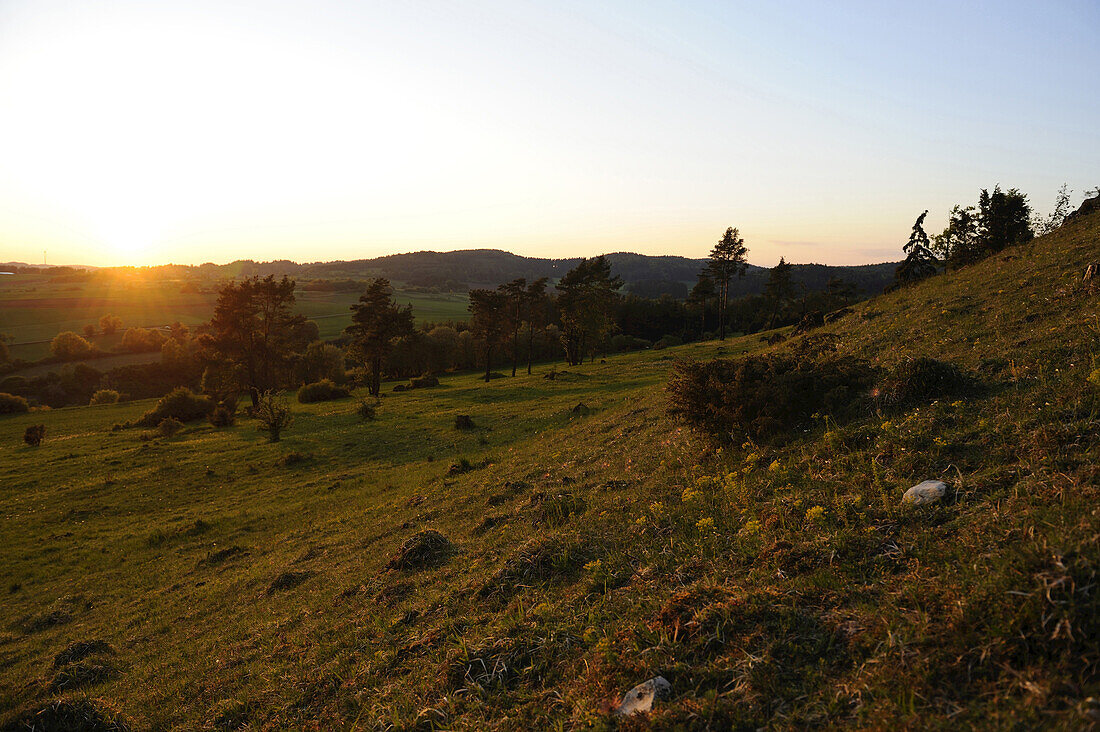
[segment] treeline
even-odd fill
[[[927,278],[942,272],[969,265],[1010,247],[1027,243],[1037,236],[1048,234],[1061,226],[1072,214],[1070,199],[1071,192],[1065,184],[1059,189],[1052,211],[1045,218],[1034,211],[1025,194],[1015,188],[1003,191],[998,184],[992,191],[984,188],[980,191],[976,205],[955,205],[950,212],[947,225],[941,233],[930,237],[924,228],[927,209],[915,221],[908,241],[903,247],[904,261],[898,266],[890,289]],[[1086,192],[1085,206],[1100,199],[1100,188]]]

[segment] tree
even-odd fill
[[[901,285],[917,281],[938,273],[938,263],[930,247],[930,241],[923,227],[923,223],[928,213],[927,209],[917,219],[912,229],[908,242],[903,246],[903,251],[907,254],[906,259],[895,269],[895,285]]]
[[[279,442],[283,431],[293,425],[293,418],[288,401],[273,391],[264,391],[259,397],[257,404],[254,408],[253,413],[258,422],[258,429],[268,433],[268,441],[272,443]]]
[[[91,355],[95,349],[88,341],[78,334],[72,331],[65,331],[55,335],[50,344],[51,354],[61,360],[75,360]]]
[[[527,312],[527,286],[526,279],[521,277],[498,287],[498,291],[503,295],[504,299],[508,327],[511,333],[512,377],[516,376],[518,364],[519,334]]]
[[[1066,218],[1072,211],[1070,196],[1072,190],[1068,189],[1068,184],[1064,184],[1057,193],[1054,208],[1045,220],[1036,214],[1032,220],[1031,226],[1036,236],[1042,236],[1053,232],[1063,224]]]
[[[839,277],[831,277],[826,284],[826,297],[827,307],[831,309],[846,306],[855,301],[858,297],[858,288],[856,284],[843,279]]]
[[[706,331],[706,309],[707,301],[713,299],[717,296],[713,281],[706,270],[698,275],[698,279],[689,296],[688,301],[699,305],[700,313],[700,338]]]
[[[473,333],[483,341],[485,357],[485,374],[484,379],[487,383],[491,378],[491,360],[494,347],[503,341],[509,330],[510,324],[507,295],[501,290],[474,289],[469,292],[469,309],[472,314],[471,327]]]
[[[598,257],[583,259],[555,285],[558,295],[557,302],[561,323],[561,340],[569,365],[580,364],[588,348],[594,353],[600,339],[610,334],[613,327],[612,308],[624,281],[619,277],[611,275],[610,264],[602,254]]]
[[[746,258],[747,250],[737,228],[729,227],[721,239],[711,250],[705,272],[712,281],[717,292],[719,315],[719,339],[723,341],[726,333],[726,312],[729,301],[729,284],[733,276],[743,277],[747,266]]]
[[[368,391],[371,396],[379,396],[380,392],[382,367],[385,357],[392,352],[395,339],[411,335],[414,329],[414,319],[411,305],[399,306],[393,296],[389,280],[380,277],[371,281],[365,293],[360,296],[358,304],[352,306],[352,324],[344,330],[352,338],[348,348],[348,354],[363,363],[368,373]]]
[[[94,324],[87,324],[82,328],[83,336],[87,339],[92,339],[96,334],[96,328]]]
[[[997,185],[991,194],[983,188],[979,197],[979,231],[978,235],[979,245],[982,256],[996,253],[1007,247],[1025,243],[1035,237],[1030,225],[1031,208],[1027,201],[1027,196],[1014,188],[1004,192]]]
[[[979,259],[978,222],[974,207],[961,207],[956,204],[951,211],[948,224],[942,233],[934,237],[931,248],[934,254],[946,264],[956,266]]]
[[[260,394],[274,389],[289,377],[295,362],[309,342],[316,339],[316,325],[308,323],[304,316],[293,314],[295,282],[284,275],[280,281],[269,275],[262,279],[256,276],[235,283],[231,281],[220,290],[212,320],[203,327],[204,333],[200,340],[208,361],[220,362],[226,371],[237,374],[249,392],[253,407],[259,407]]]
[[[551,311],[553,305],[546,291],[549,278],[543,277],[530,283],[525,292],[526,319],[528,326],[527,351],[527,372],[529,376],[532,372],[532,365],[534,357],[534,336],[537,329],[544,334],[549,324]]]
[[[776,266],[770,269],[768,279],[765,285],[765,296],[772,304],[772,310],[768,323],[767,329],[771,329],[780,308],[790,297],[794,290],[792,279],[792,265],[782,257]]]
[[[122,327],[122,320],[117,316],[108,314],[101,317],[99,321],[100,331],[105,335],[112,335]]]

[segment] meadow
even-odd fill
[[[98,278],[61,278],[53,282],[49,276],[20,274],[0,277],[0,333],[11,337],[11,357],[33,361],[49,355],[49,341],[59,332],[70,330],[80,333],[87,324],[98,327],[100,316],[112,314],[122,318],[123,327],[156,327],[178,322],[191,326],[210,320],[217,296],[215,292],[184,292],[179,281],[136,277]],[[358,299],[358,293],[299,290],[297,294],[297,311],[317,323],[322,340],[334,338],[351,322],[350,307]],[[433,294],[396,290],[394,295],[401,304],[411,304],[418,322],[462,321],[469,317],[465,294]],[[98,334],[90,340],[102,350],[110,351],[120,344],[122,335],[120,331],[111,335]]]
[[[577,367],[540,365],[533,374],[482,382],[473,374],[443,374],[440,387],[384,395],[372,420],[359,419],[354,399],[293,406],[295,421],[279,443],[269,443],[248,418],[227,429],[192,422],[174,437],[143,439],[139,429],[111,429],[148,411],[152,402],[69,408],[0,418],[0,588],[6,593],[0,623],[0,720],[18,721],[58,699],[135,729],[637,729],[803,728],[811,726],[1081,729],[1100,717],[1097,466],[1100,455],[1100,308],[1081,271],[1100,254],[1100,220],[1093,216],[1018,249],[857,305],[853,313],[808,335],[769,345],[760,335],[615,356]],[[692,432],[667,415],[665,385],[677,360],[802,351],[826,337],[841,355],[888,368],[914,356],[930,356],[964,368],[976,385],[964,394],[864,412],[843,422],[823,413],[787,440],[735,443]],[[643,720],[614,718],[610,710],[627,689],[660,673],[672,683],[672,696]],[[915,508],[900,501],[906,488],[933,477],[950,486],[944,500]],[[442,533],[451,549],[417,562],[401,551],[426,528]],[[45,424],[46,440],[36,449],[19,443],[30,424]],[[470,415],[474,429],[455,429],[459,415]]]

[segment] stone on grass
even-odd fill
[[[903,496],[902,503],[909,503],[915,505],[921,505],[936,502],[945,495],[947,487],[942,481],[934,480],[926,480],[908,489]]]
[[[651,711],[656,701],[662,701],[668,699],[671,695],[671,684],[661,675],[636,686],[625,694],[622,701],[615,709],[615,714],[622,716],[627,716]]]

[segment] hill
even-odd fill
[[[0,719],[20,720],[60,698],[141,729],[197,728],[538,729],[638,727],[609,713],[630,687],[660,673],[673,687],[648,721],[656,728],[953,727],[1084,728],[1100,715],[1097,472],[1100,457],[1097,299],[1080,272],[1100,257],[1100,216],[1077,218],[1053,234],[970,267],[867,301],[825,328],[771,346],[754,336],[612,357],[605,362],[479,384],[473,375],[445,375],[441,387],[386,395],[373,421],[359,421],[352,400],[294,406],[297,421],[278,444],[268,444],[247,420],[225,429],[193,424],[174,437],[142,440],[134,429],[110,430],[150,408],[148,402],[86,407],[1,418],[0,577],[6,589],[0,642]],[[946,398],[914,386],[911,401],[838,418],[826,414],[785,440],[721,444],[669,418],[665,387],[675,360],[809,352],[831,339],[836,355],[884,370],[921,356],[961,368],[968,387]],[[902,505],[903,491],[926,478],[946,481],[947,496],[927,506]],[[42,447],[14,447],[30,424],[46,425]],[[417,545],[413,537],[430,528],[448,541]],[[471,415],[475,430],[455,430],[458,415]]]

